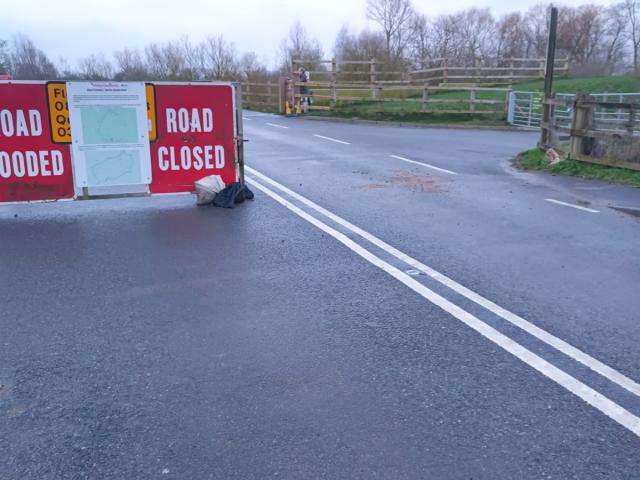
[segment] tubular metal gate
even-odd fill
[[[543,104],[544,94],[540,92],[534,92],[512,91],[509,95],[507,120],[509,124],[522,127],[539,128],[543,112]],[[595,110],[595,119],[611,125],[613,127],[624,124],[629,121],[629,112],[622,109],[608,108]],[[553,111],[556,122],[569,125],[573,117],[573,109],[570,102],[575,98],[575,94],[568,94],[558,93],[555,98],[567,100],[567,107],[556,106]],[[590,95],[597,99],[607,102],[640,102],[640,93],[597,93]]]

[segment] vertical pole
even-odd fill
[[[515,107],[514,102],[514,98],[515,94],[510,86],[506,93],[505,104],[505,114],[507,118],[507,122],[510,124],[513,124],[514,118],[514,113]]]
[[[543,123],[541,130],[541,134],[539,146],[544,148],[549,141],[549,126],[551,119],[553,110],[551,105],[547,104],[547,100],[550,99],[553,86],[553,81],[555,60],[556,40],[557,33],[558,11],[557,7],[551,7],[549,27],[548,48],[547,47],[546,67],[544,84]]]
[[[427,108],[428,96],[428,85],[426,82],[423,86],[422,97],[422,112],[426,112]]]
[[[272,85],[270,79],[267,84],[267,104],[270,105],[271,105],[272,93]]]
[[[471,88],[470,91],[470,96],[469,100],[470,112],[475,112],[476,92],[477,91],[473,88]]]
[[[449,58],[445,57],[442,62],[443,76],[443,82],[441,82],[446,84],[448,81],[448,59]]]
[[[337,63],[334,57],[331,64],[331,85],[330,90],[331,100],[330,105],[333,109],[337,102],[337,92],[336,88],[337,78]]]
[[[370,83],[371,93],[372,98],[377,98],[376,81],[376,63],[375,59],[371,59],[370,62],[369,83]]]
[[[514,79],[514,60],[512,59],[510,59],[509,68],[509,83],[510,85],[513,83]]]
[[[235,135],[238,166],[238,180],[243,186],[245,181],[244,170],[244,140],[243,136],[242,93],[240,83],[235,83],[236,109],[235,113],[236,121],[236,130]]]
[[[587,94],[577,94],[574,105],[574,115],[572,125],[570,144],[570,151],[572,155],[580,155],[584,154],[585,138],[584,134],[579,132],[581,130],[588,130],[591,126],[593,114],[593,107],[590,105],[585,105],[585,102],[592,101],[594,98]]]

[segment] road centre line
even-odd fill
[[[390,155],[390,157],[403,161],[410,163],[415,164],[446,173],[454,175],[457,175],[457,173],[449,170],[438,167],[425,163],[416,161],[403,157],[395,155]]]
[[[246,166],[246,171],[256,176],[307,206],[368,241],[382,250],[442,284],[455,292],[481,306],[496,315],[585,366],[633,394],[640,397],[640,386],[637,382],[572,345],[535,325],[514,313],[498,305],[443,274],[404,253],[375,236],[291,190],[272,179],[250,167]]]
[[[330,141],[346,145],[350,145],[350,143],[348,142],[321,135],[317,134],[314,134],[313,136]]]
[[[439,307],[517,358],[578,397],[635,434],[640,437],[640,418],[636,416],[600,393],[570,375],[482,321],[476,317],[428,288],[410,276],[376,256],[340,232],[327,225],[248,176],[246,181],[297,215],[326,233],[369,262],[405,285],[428,301]]]
[[[569,207],[583,211],[591,213],[600,213],[600,211],[598,210],[592,209],[578,205],[573,204],[564,202],[558,200],[547,198],[546,197],[545,201],[563,206]]]
[[[280,125],[278,124],[270,123],[266,123],[266,125],[271,126],[277,128],[286,129],[290,128],[287,126]]]

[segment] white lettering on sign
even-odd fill
[[[13,177],[21,178],[27,176],[27,177],[48,176],[60,176],[64,174],[64,167],[62,153],[56,150],[50,151],[43,150],[41,151],[14,151],[10,153],[5,151],[0,151],[0,177],[7,179]]]
[[[163,146],[158,148],[158,165],[161,171],[167,171],[194,170],[198,171],[205,170],[222,169],[225,165],[225,151],[223,147],[219,145],[215,146],[208,145],[203,147],[201,146],[181,146],[176,156],[176,147],[170,146],[169,147]]]
[[[209,108],[204,108],[200,109],[196,108],[189,109],[185,108],[173,109],[175,108],[166,108],[166,115],[167,133],[209,133],[213,131],[213,111]]]
[[[5,137],[38,136],[42,135],[42,122],[39,110],[28,110],[26,114],[24,110],[19,109],[14,112],[4,109],[0,111],[0,134]]]

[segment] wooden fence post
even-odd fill
[[[574,115],[571,128],[570,151],[571,155],[575,155],[579,156],[584,154],[585,143],[586,138],[583,131],[591,129],[593,118],[593,105],[586,103],[594,100],[589,94],[578,94],[574,102]]]
[[[267,84],[267,104],[271,105],[272,93],[272,85],[270,79]]]
[[[448,81],[448,58],[446,57],[442,59],[442,77],[443,75],[442,83],[447,83]]]
[[[369,80],[371,91],[371,95],[373,99],[377,98],[376,77],[376,63],[375,59],[371,59],[369,65],[370,66],[369,71]]]
[[[506,91],[505,106],[505,116],[507,117],[509,113],[510,103],[511,95],[513,90],[512,86],[509,86],[507,92]]]
[[[336,88],[337,78],[337,63],[335,58],[332,59],[331,68],[330,93],[331,97],[330,104],[331,108],[334,108],[337,102],[337,92]]]
[[[469,104],[470,108],[470,112],[475,112],[476,92],[477,91],[473,88],[471,88],[470,91]]]
[[[514,79],[514,60],[512,59],[510,59],[509,68],[509,83],[510,85],[513,83]]]
[[[423,86],[422,95],[422,112],[426,112],[427,108],[428,96],[428,88],[429,88],[427,83],[426,82]]]

